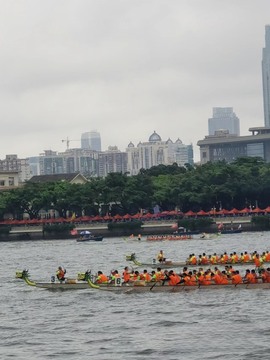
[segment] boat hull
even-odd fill
[[[242,233],[242,229],[229,230],[229,229],[227,230],[221,230],[220,233],[223,234],[231,234]]]
[[[149,241],[168,241],[185,240],[189,240],[193,239],[193,235],[188,235],[184,234],[186,235],[169,235],[151,236],[147,236],[146,240]]]
[[[143,286],[133,286],[135,285],[127,286],[99,286],[98,290],[111,292],[118,293],[124,293],[128,294],[133,293],[145,293],[149,292],[158,293],[174,293],[192,291],[206,291],[230,289],[234,290],[239,289],[244,289],[248,290],[255,289],[270,289],[270,283],[259,283],[255,284],[241,284],[233,285],[235,284],[222,285],[218,285],[214,284],[201,286],[198,285],[194,286],[189,286],[181,285],[175,286],[163,285],[165,286],[159,285],[151,284]]]
[[[75,240],[78,242],[82,242],[97,241],[101,241],[103,240],[103,236],[93,236],[85,238],[79,238]]]
[[[159,267],[162,269],[169,269],[183,267],[187,266],[188,267],[207,267],[232,265],[233,266],[255,266],[255,265],[254,261],[242,262],[234,262],[236,263],[229,262],[223,263],[219,262],[214,264],[209,263],[205,264],[190,264],[187,262],[181,261],[183,262],[178,262],[168,261],[160,263],[155,261],[154,262],[155,258],[152,263],[145,263],[138,261],[134,253],[125,257],[127,261],[132,261],[136,266],[143,267],[149,267],[153,269],[155,269]],[[264,264],[269,264],[269,262],[265,262]]]
[[[61,283],[56,283],[36,282],[36,285],[34,285],[38,288],[46,289],[52,291],[59,291],[74,290],[89,289],[89,286],[87,282]]]

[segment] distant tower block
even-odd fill
[[[239,119],[233,111],[233,107],[223,107],[225,108],[218,107],[214,107],[213,110],[213,117],[208,119],[208,129],[209,135],[215,135],[215,133],[221,130],[229,131],[227,133],[238,136],[240,135],[240,123]]]
[[[81,135],[81,148],[84,149],[89,149],[97,151],[101,151],[101,140],[100,133],[96,131],[89,131],[91,132],[86,132]]]

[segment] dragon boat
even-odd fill
[[[150,235],[146,237],[146,240],[149,241],[162,241],[167,240],[171,241],[180,240],[189,240],[193,239],[193,235],[189,234],[170,234],[168,235]]]
[[[191,291],[196,291],[194,290],[202,291],[228,289],[270,289],[270,283],[263,283],[263,282],[252,284],[245,283],[233,284],[224,284],[196,285],[188,286],[184,284],[181,284],[173,286],[164,284],[161,282],[148,283],[142,280],[136,281],[130,284],[121,284],[121,281],[117,284],[94,284],[90,276],[87,276],[86,279],[90,288],[97,290],[118,293],[132,294],[133,293],[145,293],[149,292],[158,293],[164,292],[171,293]]]
[[[66,279],[65,281],[61,282],[57,282],[55,281],[55,277],[53,275],[50,282],[39,282],[31,280],[29,274],[28,270],[24,270],[22,271],[16,271],[16,278],[21,279],[25,281],[27,285],[34,287],[55,291],[74,290],[89,289],[89,285],[87,282],[85,277],[87,273],[79,273],[77,277],[77,279]]]
[[[130,255],[126,255],[126,259],[127,261],[131,261],[137,266],[151,267],[151,268],[155,269],[159,267],[163,269],[167,269],[172,268],[187,266],[187,263],[185,262],[180,262],[166,261],[161,263],[157,261],[154,259],[153,258],[152,263],[143,263],[137,260],[135,252]]]
[[[205,264],[190,264],[187,259],[187,261],[177,262],[171,261],[169,260],[161,263],[153,259],[152,263],[142,262],[138,261],[135,253],[130,254],[132,255],[126,255],[126,260],[132,262],[137,266],[150,267],[154,269],[158,268],[158,267],[162,269],[168,269],[182,267],[186,266],[191,267],[201,267],[224,266],[228,265],[237,266],[247,266],[251,265],[255,266],[254,261],[240,262],[218,262],[214,264],[209,263]],[[264,264],[269,264],[269,262],[265,261]]]

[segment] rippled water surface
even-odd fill
[[[140,260],[150,261],[162,248],[169,259],[176,260],[183,260],[191,253],[259,251],[270,250],[270,233],[246,233],[222,236],[211,240],[172,241],[149,243],[145,241],[127,240],[120,238],[106,238],[101,242],[77,243],[73,240],[10,242],[0,242],[1,251],[0,296],[1,300],[0,317],[0,359],[112,359],[193,359],[270,359],[270,290],[258,290],[222,289],[204,292],[199,290],[190,292],[176,293],[112,294],[91,289],[61,292],[53,292],[28,286],[22,281],[14,278],[16,270],[28,269],[32,279],[49,281],[58,265],[64,265],[70,278],[90,267],[93,271],[101,270],[108,273],[115,268],[121,271],[126,264],[125,255],[135,251]]]

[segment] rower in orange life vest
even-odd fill
[[[244,275],[243,281],[244,283],[248,283],[252,284],[258,282],[256,278],[256,272],[254,276],[254,273],[252,273],[248,268],[246,271],[245,277]]]
[[[197,263],[197,259],[195,255],[196,254],[191,254],[189,257],[188,263],[191,265],[196,265]]]
[[[63,267],[59,266],[57,271],[56,274],[57,278],[60,282],[65,281],[65,275],[66,271]]]
[[[115,270],[111,272],[110,283],[115,283],[119,277],[120,280],[121,277],[119,273],[118,274],[118,270]]]
[[[141,280],[145,280],[146,282],[150,282],[151,280],[151,275],[146,271],[148,270],[144,269],[142,274],[140,274],[140,278]]]
[[[173,286],[180,284],[181,280],[180,276],[173,272],[175,271],[171,270],[170,270],[168,274],[168,276],[169,280],[168,285]]]
[[[261,276],[262,282],[266,283],[270,283],[270,268],[265,269],[267,270],[263,269],[262,269],[259,271]]]
[[[263,259],[259,256],[261,255],[257,254],[256,255],[254,258],[254,263],[257,268],[261,267],[263,264]]]
[[[95,283],[100,284],[104,284],[108,283],[108,278],[104,273],[103,275],[102,271],[98,271],[98,275],[96,279]]]
[[[234,271],[231,277],[232,284],[238,285],[237,284],[243,283],[243,280],[238,270]]]
[[[129,268],[126,266],[124,269],[122,276],[123,280],[124,283],[128,283],[130,280],[130,275]]]

